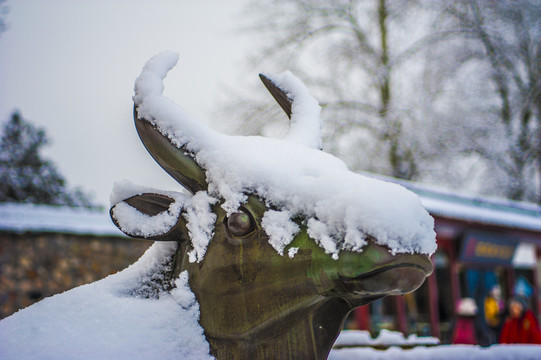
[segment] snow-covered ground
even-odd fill
[[[406,338],[399,332],[382,330],[376,338],[372,338],[367,331],[351,330],[343,330],[335,342],[335,348],[330,352],[329,360],[359,360],[363,359],[391,360],[451,360],[456,359],[471,360],[528,360],[541,359],[541,345],[495,345],[486,348],[470,345],[439,345],[439,339],[432,337],[418,337],[412,334]]]
[[[176,281],[174,290],[156,294],[152,288],[153,281],[168,264],[163,262],[176,250],[176,243],[158,243],[149,248],[140,260],[123,271],[91,284],[85,285],[43,300],[0,321],[0,360],[53,359],[91,360],[100,359],[211,359],[208,344],[198,323],[199,307],[187,284],[187,273],[183,273]]]
[[[404,350],[398,347],[392,347],[386,350],[377,350],[370,348],[353,348],[333,349],[330,354],[328,360],[362,360],[366,359],[375,360],[474,360],[537,360],[541,359],[541,345],[495,345],[485,348],[472,345],[442,345],[433,347],[416,347],[412,349]]]
[[[393,346],[399,346],[404,347],[424,345],[425,346],[430,346],[439,345],[440,343],[438,338],[426,336],[420,337],[414,334],[412,334],[406,338],[401,332],[394,331],[390,331],[386,329],[382,329],[376,338],[372,338],[368,331],[360,330],[343,330],[335,341],[334,347],[338,348],[345,347],[373,346],[383,348]]]

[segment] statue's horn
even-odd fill
[[[306,87],[301,81],[288,71],[276,76],[271,76],[259,74],[260,78],[265,86],[290,119],[290,125],[288,133],[285,138],[286,140],[298,143],[313,148],[318,149],[322,149],[320,111],[320,107],[317,101],[312,96]]]
[[[204,169],[196,161],[196,155],[209,141],[210,134],[220,135],[191,117],[172,101],[162,95],[163,89],[163,80],[170,69],[175,66],[178,60],[178,55],[171,52],[164,52],[155,56],[147,62],[135,84],[134,109],[134,118],[137,131],[145,147],[158,164],[182,185],[192,193],[208,188]]]

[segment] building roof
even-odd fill
[[[101,210],[93,210],[81,208],[75,208],[60,206],[7,203],[0,203],[0,231],[6,231],[22,233],[27,232],[48,232],[78,234],[105,236],[125,236],[122,232],[115,227],[111,220],[107,211]]]
[[[476,222],[488,225],[493,225],[511,228],[528,230],[537,232],[541,232],[541,206],[532,203],[513,201],[506,199],[459,194],[444,190],[431,188],[427,186],[409,182],[401,181],[399,183],[414,192],[419,196],[424,207],[434,216],[438,216],[453,219]]]
[[[432,216],[490,225],[537,232],[541,233],[541,206],[533,203],[479,195],[472,195],[461,193],[457,191],[395,178],[377,174],[363,173],[363,175],[382,180],[396,183],[405,187],[419,196],[422,204]]]

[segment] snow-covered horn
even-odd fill
[[[163,52],[150,59],[144,67],[135,84],[134,109],[134,116],[136,128],[141,140],[151,155],[165,171],[192,193],[207,189],[208,185],[206,179],[205,172],[195,160],[195,155],[210,142],[209,135],[212,134],[216,135],[214,131],[198,121],[194,119],[170,99],[163,95],[163,80],[170,69],[174,67],[178,60],[178,54],[171,52]]]
[[[262,82],[290,119],[290,125],[288,133],[285,138],[286,140],[304,145],[311,148],[322,149],[320,107],[317,101],[312,96],[304,84],[290,72],[287,71],[279,75],[273,76],[259,74]]]

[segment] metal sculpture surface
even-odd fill
[[[417,289],[432,271],[432,265],[428,255],[419,253],[393,253],[368,233],[363,250],[341,250],[338,257],[329,253],[309,235],[305,220],[297,213],[293,221],[300,227],[285,249],[296,249],[292,256],[283,255],[269,243],[269,237],[262,223],[265,212],[272,208],[280,211],[260,193],[255,190],[248,193],[236,211],[224,209],[224,199],[220,199],[210,207],[215,216],[212,235],[203,257],[193,260],[194,246],[190,238],[192,233],[183,210],[178,213],[176,224],[163,233],[149,234],[127,230],[115,214],[116,205],[111,208],[111,216],[116,225],[130,236],[159,241],[173,241],[178,243],[178,249],[172,258],[166,274],[162,274],[158,285],[165,289],[171,288],[181,272],[188,271],[189,285],[200,305],[200,324],[210,345],[211,353],[218,359],[326,359],[347,315],[352,309],[388,295],[400,295]],[[175,179],[192,194],[207,192],[209,188],[207,169],[195,150],[172,138],[154,121],[160,114],[141,113],[139,94],[136,88],[134,114],[136,129],[144,145],[155,160]],[[121,202],[152,218],[169,210],[176,200],[166,195],[148,192],[129,197]],[[280,87],[270,78],[261,75],[263,83],[290,118],[296,100],[292,92]],[[184,127],[188,139],[198,132]],[[240,159],[227,159],[232,163]]]

